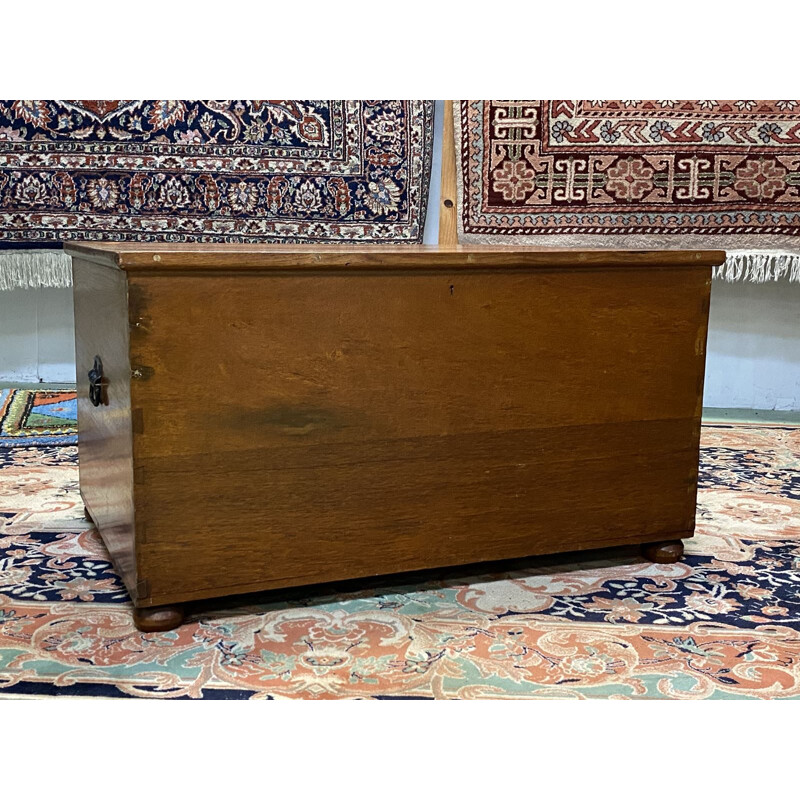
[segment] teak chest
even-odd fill
[[[73,258],[77,343],[80,483],[84,502],[131,594],[142,630],[178,625],[185,601],[363,576],[632,543],[651,544],[646,553],[656,560],[676,559],[694,528],[700,422],[711,269],[725,258],[722,252],[535,251],[509,248],[325,247],[81,244],[66,247]]]

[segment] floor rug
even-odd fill
[[[0,447],[0,696],[52,696],[200,698],[416,698],[800,698],[800,427],[719,423],[704,427],[696,537],[688,541],[685,561],[670,565],[649,564],[628,548],[549,557],[244,597],[196,606],[187,623],[175,632],[144,634],[134,630],[128,597],[96,532],[83,519],[74,446]]]
[[[0,389],[0,447],[73,444],[77,443],[77,403],[75,390],[58,390],[52,391],[13,389]]]
[[[460,160],[460,232],[463,242],[518,244],[549,247],[725,249],[729,258],[718,274],[729,279],[769,280],[785,275],[800,282],[800,198],[796,189],[800,178],[800,101],[704,100],[599,101],[595,100],[487,101],[454,103],[456,138]]]
[[[309,100],[243,101],[93,101],[0,101],[0,246],[18,243],[45,245],[70,240],[173,242],[418,242],[422,239],[430,178],[433,135],[433,101],[315,101]],[[20,284],[26,280],[32,255],[21,252],[0,267],[14,272]]]

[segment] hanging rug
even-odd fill
[[[433,101],[282,100],[186,101],[181,100],[99,101],[0,101],[0,247],[14,252],[0,254],[0,288],[70,285],[68,261],[50,255],[41,259],[21,246],[53,249],[63,242],[88,240],[152,242],[301,243],[414,243],[422,241],[430,178],[433,137]]]
[[[532,246],[625,249],[723,249],[729,254],[725,264],[717,268],[716,277],[762,282],[783,277],[800,282],[800,101],[708,100],[599,101],[595,100],[508,101],[480,100],[454,103],[460,201],[459,232],[464,243],[500,243]]]

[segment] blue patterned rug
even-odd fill
[[[433,143],[433,100],[139,100],[39,101],[0,100],[0,243],[33,243],[42,246],[72,240],[203,242],[421,242],[427,206]]]
[[[51,446],[77,443],[77,398],[74,390],[54,390],[0,389],[0,447],[43,445]]]

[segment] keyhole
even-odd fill
[[[450,285],[449,289],[450,291],[450,295],[453,296],[454,294],[454,285]]]

